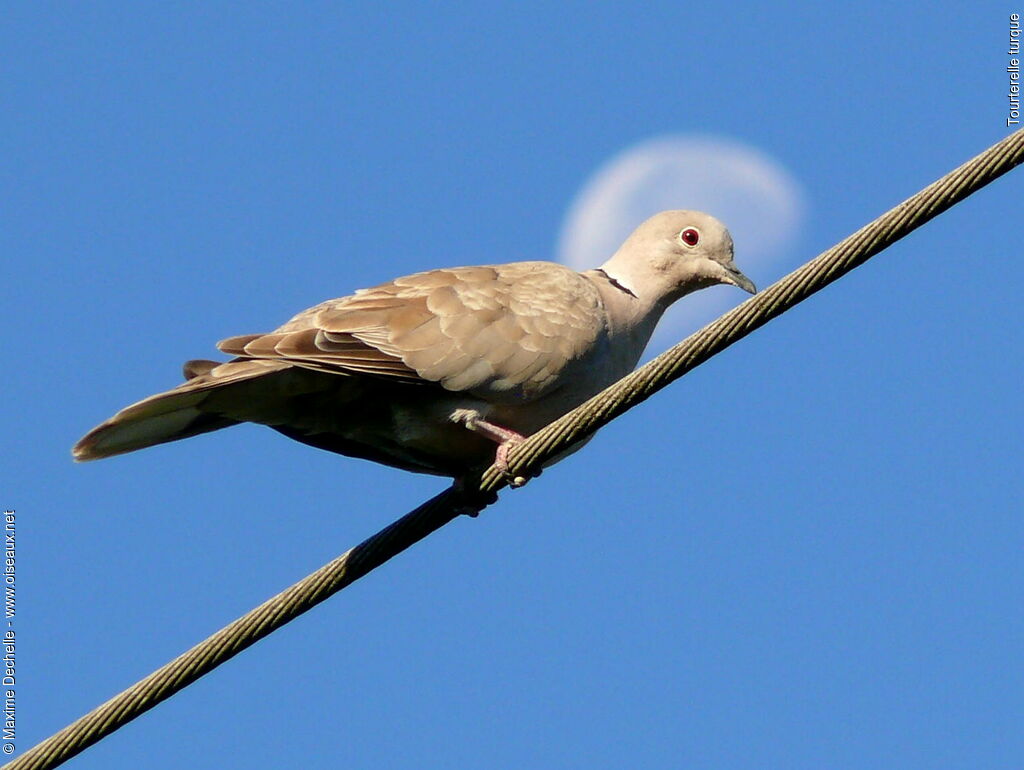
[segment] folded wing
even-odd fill
[[[595,286],[574,271],[552,263],[526,262],[494,266],[442,269],[411,275],[307,310],[271,334],[238,336],[219,343],[220,350],[241,357],[284,360],[302,367],[347,374],[367,374],[404,380],[437,383],[449,391],[468,392],[483,398],[522,401],[540,397],[569,362],[587,353],[603,329],[603,312]]]

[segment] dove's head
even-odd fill
[[[666,305],[693,291],[717,284],[731,284],[752,294],[757,292],[753,282],[736,267],[733,260],[733,241],[726,227],[714,217],[698,211],[672,210],[656,214],[638,227],[603,268],[608,275],[641,299]]]

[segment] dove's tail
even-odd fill
[[[289,366],[284,363],[252,360],[222,364],[211,361],[190,361],[185,364],[184,371],[187,381],[175,389],[154,395],[125,408],[84,436],[71,450],[75,461],[90,461],[125,453],[159,444],[186,438],[238,424],[241,420],[225,416],[224,403],[246,401],[246,385]]]

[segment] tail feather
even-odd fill
[[[202,412],[197,406],[205,397],[205,393],[168,391],[148,398],[121,411],[85,435],[72,449],[74,460],[81,462],[104,458],[167,442],[185,438],[236,424],[234,420]]]
[[[285,362],[253,361],[233,362],[207,367],[207,362],[187,362],[185,373],[190,379],[175,389],[154,395],[127,407],[85,435],[72,449],[74,460],[84,462],[117,455],[159,444],[186,438],[238,424],[241,420],[227,416],[222,408],[203,409],[213,390],[222,393],[227,389],[290,368]],[[223,397],[216,402],[224,403]]]
[[[201,376],[209,374],[212,370],[220,366],[223,362],[201,359],[187,360],[183,365],[182,370],[185,380],[191,380]]]

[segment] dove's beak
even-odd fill
[[[725,266],[726,272],[725,280],[729,283],[751,294],[755,294],[757,291],[755,284],[739,270],[734,265]]]

